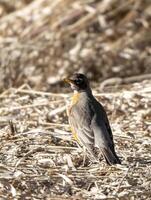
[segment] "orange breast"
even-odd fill
[[[76,93],[72,96],[71,100],[71,104],[68,106],[67,110],[67,114],[69,117],[72,113],[71,112],[73,106],[79,101],[80,93]],[[74,127],[72,127],[72,124],[71,124],[70,125],[70,119],[69,121],[70,126],[71,125],[71,127],[71,131],[73,135],[73,139],[75,139],[78,143],[79,140],[77,134],[74,129]]]
[[[74,95],[72,97],[71,101],[71,105],[75,105],[78,101],[80,97],[80,93],[76,92],[78,93],[74,93]]]
[[[71,101],[71,102],[67,109],[67,115],[69,116],[71,114],[71,110],[74,105],[78,102],[80,95],[80,93],[76,93],[72,96]]]

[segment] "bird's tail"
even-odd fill
[[[121,164],[121,162],[117,155],[116,154],[114,149],[112,150],[111,151],[108,147],[108,149],[102,148],[101,151],[103,155],[103,156],[105,159],[108,165]]]

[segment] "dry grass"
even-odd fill
[[[0,149],[1,147],[0,156],[1,161],[0,168],[0,199],[61,199],[106,199],[135,199],[139,200],[151,198],[151,157],[150,153],[151,145],[151,108],[151,81],[143,81],[143,82],[124,86],[120,88],[106,87],[106,93],[100,93],[98,86],[94,92],[96,96],[105,106],[111,122],[117,151],[122,160],[122,165],[110,167],[105,164],[103,160],[100,164],[93,163],[88,159],[83,167],[83,152],[71,138],[71,134],[69,128],[65,111],[65,107],[70,95],[66,94],[57,94],[35,91],[26,84],[18,88],[11,88],[7,90],[0,95]]]

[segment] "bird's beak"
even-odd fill
[[[70,84],[74,84],[74,81],[72,79],[68,78],[64,78],[63,81]]]

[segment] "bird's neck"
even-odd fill
[[[71,99],[72,103],[72,105],[73,105],[77,103],[80,97],[80,93],[78,91],[74,91],[74,93],[72,97],[72,101]]]
[[[90,96],[88,97],[93,96],[92,93],[91,89],[88,90],[78,91],[75,90],[72,97],[72,105],[76,104],[79,100],[81,96]]]

